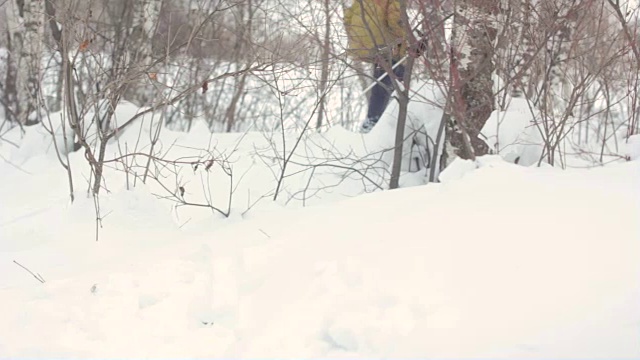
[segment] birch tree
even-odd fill
[[[316,128],[318,132],[322,128],[326,102],[325,93],[328,87],[328,81],[330,68],[331,44],[331,30],[332,12],[330,0],[324,0],[324,17],[325,15],[324,37],[322,42],[321,75],[319,87],[320,100],[316,124]]]
[[[457,156],[466,159],[472,159],[488,153],[488,146],[480,136],[480,132],[494,108],[494,99],[492,75],[495,69],[494,58],[494,44],[497,34],[497,18],[500,2],[492,0],[458,0],[455,4],[454,25],[452,36],[452,61],[453,111],[453,125],[448,134],[450,142]]]
[[[153,38],[160,13],[162,4],[162,0],[136,0],[134,3],[134,9],[133,28],[136,35],[135,40],[136,40],[137,60],[143,64],[148,66],[153,53]]]
[[[44,0],[10,0],[6,12],[9,29],[8,33],[12,49],[11,59],[14,65],[15,77],[15,95],[13,99],[13,110],[14,118],[20,125],[31,125],[38,122],[38,117],[32,119],[30,115],[39,108],[39,87],[41,75],[41,64],[44,23]]]
[[[151,69],[153,65],[153,40],[160,13],[162,6],[162,0],[135,0],[133,3],[132,38],[133,44],[129,44],[129,61],[130,69],[134,71],[138,76],[148,73]],[[131,96],[142,105],[146,105],[150,99],[149,89],[134,87]],[[146,80],[144,75],[139,80]]]

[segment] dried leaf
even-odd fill
[[[79,50],[80,52],[84,52],[87,51],[90,44],[90,40],[88,39],[86,39],[82,41],[79,46]]]
[[[206,164],[205,169],[207,171],[209,171],[212,166],[213,166],[214,162],[213,160],[208,160]]]
[[[150,79],[155,81],[156,79],[157,81],[157,73],[153,72],[149,73],[148,74],[148,75]]]
[[[204,81],[202,85],[202,93],[204,94],[208,89],[208,82],[206,81]]]

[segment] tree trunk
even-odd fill
[[[508,75],[512,79],[509,90],[510,96],[516,98],[525,97],[529,97],[533,94],[530,90],[529,68],[536,53],[536,47],[534,39],[530,38],[533,25],[532,15],[533,11],[533,5],[531,0],[512,1],[511,12],[512,21],[508,24],[511,30],[504,46],[506,48],[514,48],[509,42],[514,41],[519,43],[515,47],[516,52],[513,64]]]
[[[16,71],[15,80],[15,100],[14,113],[18,122],[23,125],[31,125],[38,122],[38,118],[29,118],[30,114],[39,108],[39,90],[41,67],[41,57],[43,40],[44,8],[44,0],[11,0],[7,13],[7,18],[10,29],[9,33],[14,55],[13,59]]]
[[[26,103],[21,102],[24,97],[24,91],[22,83],[18,83],[18,73],[21,66],[21,58],[23,39],[23,33],[20,21],[22,17],[24,7],[16,0],[10,0],[6,7],[5,11],[7,22],[7,38],[9,45],[9,53],[7,73],[5,88],[7,104],[10,108],[11,119],[22,125],[24,116]],[[24,73],[20,75],[24,78]]]
[[[319,96],[320,102],[317,116],[316,127],[319,133],[323,123],[323,115],[324,117],[326,98],[325,93],[327,90],[328,84],[331,43],[330,33],[331,29],[331,21],[330,0],[324,0],[325,20],[325,25],[324,38],[322,46],[323,49],[322,54],[322,58],[321,77],[319,86],[320,98]]]
[[[423,36],[421,40],[426,40],[428,43],[427,49],[424,54],[428,65],[427,69],[431,78],[438,80],[445,80],[438,78],[446,73],[446,69],[448,58],[446,49],[445,20],[444,12],[442,8],[446,6],[447,1],[443,4],[441,0],[428,0],[420,2],[421,12],[425,14],[422,23],[422,30]]]
[[[415,58],[409,55],[406,59],[406,65],[404,73],[402,87],[392,81],[398,97],[399,107],[394,146],[394,154],[390,182],[390,189],[395,189],[399,187],[399,181],[403,155],[403,148],[405,137],[404,133],[408,114],[408,105],[410,98],[410,84]],[[401,20],[404,28],[407,34],[411,33],[411,26],[407,14],[407,7],[406,0],[400,0]],[[389,75],[394,74],[390,65],[386,70]]]
[[[231,100],[230,104],[227,109],[225,114],[226,132],[231,133],[236,121],[236,114],[238,105],[243,94],[245,88],[246,80],[248,73],[244,72],[236,82],[235,91]]]
[[[452,70],[454,74],[453,118],[454,126],[450,134],[450,143],[455,149],[456,156],[466,159],[475,159],[475,157],[487,154],[489,149],[487,145],[480,137],[480,131],[494,109],[494,99],[492,75],[495,69],[493,58],[494,54],[494,44],[497,34],[497,25],[495,20],[499,10],[499,2],[490,0],[459,0],[455,6],[452,59]]]
[[[252,0],[247,0],[245,4],[243,3],[239,5],[239,9],[240,15],[236,24],[238,32],[234,49],[234,57],[236,65],[246,62],[246,66],[250,66],[250,64],[253,60],[253,56],[246,52],[252,44],[253,34],[253,23],[254,9]],[[238,109],[238,105],[243,97],[245,90],[246,80],[249,73],[244,73],[239,78],[235,77],[235,89],[230,103],[225,112],[225,117],[224,121],[226,125],[226,132],[231,132],[236,124],[236,117]]]
[[[15,56],[13,51],[17,48],[14,42],[18,40],[14,37],[12,20],[8,20],[13,18],[12,11],[13,9],[10,3],[5,9],[6,18],[8,19],[6,38],[8,51],[3,96],[5,115],[5,119],[7,119],[11,122],[18,122],[16,115],[18,103],[16,100],[16,76],[15,72],[17,67],[16,60],[18,58],[17,51]]]
[[[162,0],[134,0],[132,27],[133,29],[132,37],[133,41],[133,46],[126,46],[130,49],[129,64],[130,68],[134,77],[139,77],[140,86],[135,86],[129,89],[134,93],[130,95],[141,105],[146,105],[151,100],[152,96],[153,87],[149,86],[145,86],[147,79],[146,73],[150,72],[150,68],[153,60],[153,41],[156,27],[160,14],[162,4]]]
[[[399,108],[394,145],[394,154],[392,166],[392,170],[390,180],[390,189],[395,189],[399,187],[399,181],[403,155],[403,148],[405,137],[405,130],[408,113],[408,105],[410,98],[410,86],[411,74],[414,62],[414,57],[409,56],[406,61],[406,65],[403,82],[403,87],[401,91],[397,91],[399,104]]]
[[[134,0],[134,10],[133,27],[137,33],[138,36],[136,37],[137,43],[138,59],[147,66],[153,52],[153,39],[155,32],[156,25],[160,15],[162,0]]]

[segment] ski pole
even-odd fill
[[[384,79],[388,74],[389,73],[385,72],[360,93],[362,94],[358,95],[360,96],[364,95],[373,88],[376,84]],[[392,66],[392,70],[396,70],[394,69],[401,64],[408,58],[408,54],[407,54]]]

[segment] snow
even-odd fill
[[[629,159],[634,160],[639,160],[640,158],[640,135],[633,135],[628,138],[626,145],[625,151],[625,155],[629,157]]]
[[[209,170],[186,163],[150,167],[158,180],[141,181],[147,157],[128,158],[127,163],[139,178],[124,173],[122,163],[109,163],[98,204],[86,193],[91,173],[82,152],[60,152],[70,162],[76,189],[76,200],[70,204],[66,171],[61,167],[50,134],[40,126],[12,130],[3,137],[19,147],[0,141],[2,185],[0,193],[0,356],[11,358],[46,357],[276,357],[565,358],[640,358],[640,282],[640,162],[635,158],[596,168],[561,170],[550,166],[532,167],[535,148],[506,145],[526,138],[527,118],[517,106],[505,114],[494,114],[494,128],[499,118],[514,126],[500,132],[501,155],[483,156],[475,162],[457,160],[440,175],[440,183],[425,183],[425,168],[415,172],[405,166],[400,190],[382,191],[375,186],[388,181],[390,141],[397,107],[393,103],[370,134],[356,134],[336,126],[323,133],[260,133],[210,134],[205,123],[195,123],[188,134],[163,128],[153,151],[150,145],[159,116],[144,116],[110,142],[106,159],[117,158],[122,151],[160,154],[168,160],[215,160]],[[410,105],[408,131],[419,129],[432,138],[442,115],[432,103],[415,101]],[[180,185],[185,189],[184,199],[230,211],[229,218],[207,208],[176,206],[175,192]],[[301,135],[277,198],[273,200],[283,163]],[[126,103],[115,111],[119,124],[140,110]],[[426,84],[416,87],[426,98],[440,100],[435,87]],[[627,147],[632,155],[638,138],[630,138]],[[18,263],[44,278],[41,284]],[[511,163],[514,156],[522,157],[518,165]],[[232,179],[223,166],[233,169]]]
[[[482,129],[482,133],[486,139],[486,143],[496,152],[500,153],[504,158],[513,162],[517,159],[518,163],[526,166],[538,164],[543,157],[544,142],[540,134],[540,130],[535,125],[536,119],[540,119],[541,116],[538,112],[532,113],[531,105],[525,99],[515,98],[510,100],[509,107],[503,111],[494,111],[489,118]]]

